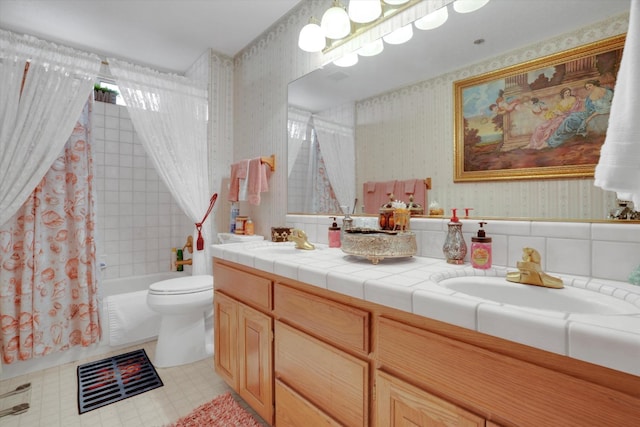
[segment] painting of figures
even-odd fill
[[[454,178],[455,182],[468,181],[585,177],[592,176],[599,157],[600,149],[605,139],[612,99],[615,94],[615,83],[624,44],[624,35],[612,38],[454,83],[455,103],[455,171]]]

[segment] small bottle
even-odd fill
[[[487,222],[480,222],[480,228],[477,233],[477,236],[473,236],[471,239],[472,242],[471,247],[471,261],[472,267],[479,269],[489,269],[492,264],[492,239],[486,236],[485,230],[482,228]]]
[[[448,224],[448,231],[443,248],[443,252],[445,256],[447,263],[454,264],[463,264],[465,256],[467,252],[467,247],[462,232],[462,226],[456,214],[457,209],[452,209],[452,216],[450,221]]]
[[[238,203],[232,203],[231,205],[230,220],[230,233],[235,233],[236,227],[236,220],[239,215],[239,207]]]
[[[177,261],[182,261],[183,259],[183,250],[181,249],[177,249],[176,254],[177,257]],[[183,271],[184,269],[183,265],[176,265],[176,271]]]
[[[333,218],[333,222],[328,231],[328,239],[330,248],[337,248],[341,247],[341,228],[337,225],[337,221],[336,217],[329,217]]]
[[[171,264],[170,267],[170,271],[174,271],[173,272],[177,271],[177,267],[176,263],[177,259],[177,250],[175,247],[171,249],[171,255],[170,260]]]
[[[252,220],[250,219],[252,218],[248,218],[244,226],[244,234],[247,235],[251,236],[254,235],[254,225]]]

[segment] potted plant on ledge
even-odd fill
[[[116,104],[116,98],[119,93],[115,90],[106,87],[102,87],[98,82],[94,86],[94,99],[97,101],[109,103]]]

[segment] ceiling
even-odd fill
[[[341,68],[330,63],[294,82],[289,85],[289,103],[311,112],[319,112],[348,102],[361,100],[391,90],[448,73],[511,51],[549,39],[630,11],[630,0],[491,0],[487,5],[473,13],[458,14],[449,6],[449,18],[441,27],[428,31],[414,30],[414,38],[402,45],[385,45],[384,51],[376,57],[360,57],[357,65],[347,68]],[[483,44],[473,44],[477,39],[483,39]]]
[[[183,73],[209,48],[217,52],[232,57],[249,44],[300,2],[300,0],[0,0],[0,28],[20,33],[26,33],[41,38],[92,52],[105,57],[116,57],[164,71]]]

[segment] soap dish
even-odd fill
[[[380,260],[387,258],[398,258],[411,257],[417,253],[417,246],[415,233],[411,232],[399,232],[396,234],[381,233],[345,233],[343,239],[341,246],[342,251],[349,255],[367,258],[374,264],[378,264]]]

